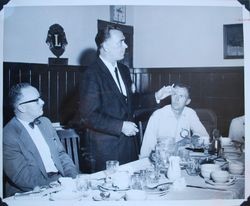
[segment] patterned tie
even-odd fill
[[[42,122],[37,118],[35,119],[33,120],[35,121],[30,122],[29,125],[33,130],[34,128],[34,126],[39,124]]]
[[[121,86],[119,77],[118,72],[118,70],[116,66],[115,69],[115,73],[116,77],[119,87],[121,93],[123,93]]]

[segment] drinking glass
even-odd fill
[[[76,181],[76,187],[77,191],[81,192],[84,197],[87,197],[89,194],[89,177],[90,176],[86,175],[79,174],[78,176],[77,174]]]
[[[141,178],[139,173],[134,173],[131,177],[131,183],[130,185],[131,189],[138,190],[142,190]]]
[[[106,170],[107,174],[114,174],[117,170],[119,166],[119,161],[115,160],[109,160],[107,161],[106,162]]]
[[[175,138],[171,137],[158,137],[157,139],[157,143],[155,149],[155,155],[156,159],[155,166],[155,170],[159,172],[162,171],[166,170],[168,166],[168,158],[175,153]]]
[[[188,165],[186,169],[188,174],[192,176],[196,176],[199,175],[200,171],[199,160],[194,158],[192,158],[190,162],[189,161]]]
[[[190,151],[188,150],[184,147],[179,147],[178,150],[177,154],[180,158],[181,162],[179,162],[183,165],[186,165],[190,160]]]
[[[146,186],[151,186],[156,184],[160,181],[159,180],[160,177],[157,172],[153,170],[147,170],[146,177]]]
[[[106,182],[112,182],[112,175],[117,172],[119,165],[119,161],[115,160],[110,160],[106,161],[106,171],[105,169],[106,177]]]

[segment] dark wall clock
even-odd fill
[[[124,5],[113,5],[111,6],[110,7],[110,19],[112,22],[123,23],[125,24],[126,22],[126,6]]]

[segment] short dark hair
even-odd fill
[[[98,50],[99,51],[104,41],[105,42],[109,37],[110,39],[110,31],[113,30],[117,30],[122,31],[118,26],[114,25],[107,25],[107,26],[100,30],[98,32],[95,38],[95,40]]]
[[[174,84],[174,88],[177,87],[181,88],[185,88],[187,90],[188,96],[190,99],[191,97],[191,87],[189,85],[182,83],[179,82]]]
[[[16,103],[20,100],[23,95],[22,94],[22,89],[29,87],[31,87],[31,84],[30,84],[26,82],[22,82],[12,86],[9,92],[9,102],[10,106],[14,109],[16,107]]]

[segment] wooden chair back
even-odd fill
[[[80,138],[79,136],[74,129],[66,129],[62,130],[58,130],[57,133],[67,153],[72,159],[78,170],[79,172],[79,154],[80,142]]]

